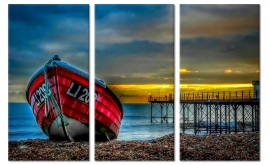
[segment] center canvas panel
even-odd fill
[[[174,5],[95,5],[95,160],[154,160],[158,161],[167,160],[174,160],[174,120],[173,116],[174,110]]]

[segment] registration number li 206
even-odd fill
[[[71,83],[67,91],[66,90],[66,94],[70,96],[86,103],[87,104],[89,104],[89,89],[74,82],[71,82]]]

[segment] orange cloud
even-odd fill
[[[184,20],[186,21],[181,22],[181,36],[186,37],[210,36],[222,36],[222,35],[234,33],[239,32],[243,32],[252,30],[260,28],[259,27],[259,21],[258,17],[254,16],[238,15],[237,16],[229,17],[221,19],[217,18],[205,18],[204,20],[196,21]]]
[[[232,70],[228,69],[229,70],[225,70],[225,73],[232,73]]]
[[[185,69],[180,69],[180,73],[184,73],[191,72]]]
[[[182,68],[184,69],[180,69],[179,72],[184,74],[185,73],[189,73],[194,72],[198,73],[198,71],[192,71]]]
[[[182,68],[184,69],[180,69],[179,72],[182,73],[189,73],[193,72],[198,73],[200,71],[195,70],[197,71],[192,71]]]

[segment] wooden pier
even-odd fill
[[[153,97],[150,95],[149,99],[148,97],[148,102],[152,103],[151,104],[151,123],[155,122],[159,122],[164,123],[174,122],[174,97],[171,95],[168,96],[170,97],[164,96],[166,97]]]
[[[231,91],[217,92],[195,93],[180,93],[180,131],[184,133],[187,131],[191,131],[195,134],[200,134],[223,133],[259,131],[260,121],[260,107],[259,90],[252,91]]]

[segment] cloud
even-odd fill
[[[180,77],[180,84],[196,84],[194,83],[203,84],[209,84],[207,83],[216,84],[231,84],[252,83],[252,80],[258,80],[260,79],[260,75],[256,72],[239,73],[231,71],[232,70],[227,70],[227,73],[226,71],[220,72],[200,72],[200,74],[193,73],[187,74],[181,74]]]
[[[209,83],[213,84],[236,83],[251,83],[252,80],[258,80],[260,76],[258,71],[260,67],[260,33],[259,29],[260,15],[260,9],[259,5],[180,5],[181,9],[180,22],[181,20],[180,35],[181,35],[180,42],[180,84],[205,84]]]
[[[174,9],[173,5],[95,5],[95,71],[95,76],[103,80],[108,84],[114,84],[118,85],[123,84],[162,84],[166,83],[173,84],[174,80],[174,74],[173,70],[174,66]],[[122,93],[128,91],[121,91]]]
[[[61,60],[66,62],[88,73],[89,71],[89,28],[89,5],[13,5],[9,5],[9,20],[8,24],[9,28],[8,35],[9,46],[8,51],[9,83],[12,84],[20,83],[22,85],[26,85],[31,76],[40,68],[44,66],[46,62],[56,54],[58,54]],[[21,88],[16,90],[24,91],[25,89]],[[20,82],[16,81],[20,78]]]
[[[155,82],[153,81],[162,82],[169,82],[173,83],[172,79],[165,80],[164,78],[170,78],[174,76],[174,73],[172,72],[174,59],[174,47],[173,43],[159,43],[147,41],[139,41],[135,40],[127,43],[105,44],[101,47],[96,48],[95,64],[96,76],[105,80],[109,83],[134,82],[140,83]],[[126,75],[125,79],[120,79],[119,76]]]
[[[259,32],[251,32],[245,35],[241,34],[236,34],[219,37],[205,37],[189,38],[185,38],[181,39],[180,43],[181,48],[180,57],[180,63],[181,67],[186,69],[186,72],[180,72],[181,74],[186,73],[191,69],[198,71],[197,77],[202,73],[212,74],[223,73],[226,69],[228,74],[230,69],[232,73],[233,72],[251,74],[250,80],[254,76],[253,73],[260,68],[259,43]],[[226,78],[219,77],[219,82],[226,81]],[[256,78],[260,77],[259,76],[258,72]],[[246,78],[244,81],[247,82]]]
[[[214,36],[216,37],[221,36],[228,34],[241,33],[245,33],[249,31],[256,31],[259,27],[259,5],[181,5],[181,38],[199,37]]]
[[[232,70],[228,69],[229,70],[225,70],[225,73],[232,73]]]
[[[173,19],[173,5],[95,5],[95,20],[96,24],[95,26],[96,42],[101,43],[117,43],[130,42],[134,40],[146,40],[163,43],[169,42],[173,42],[174,38]]]

